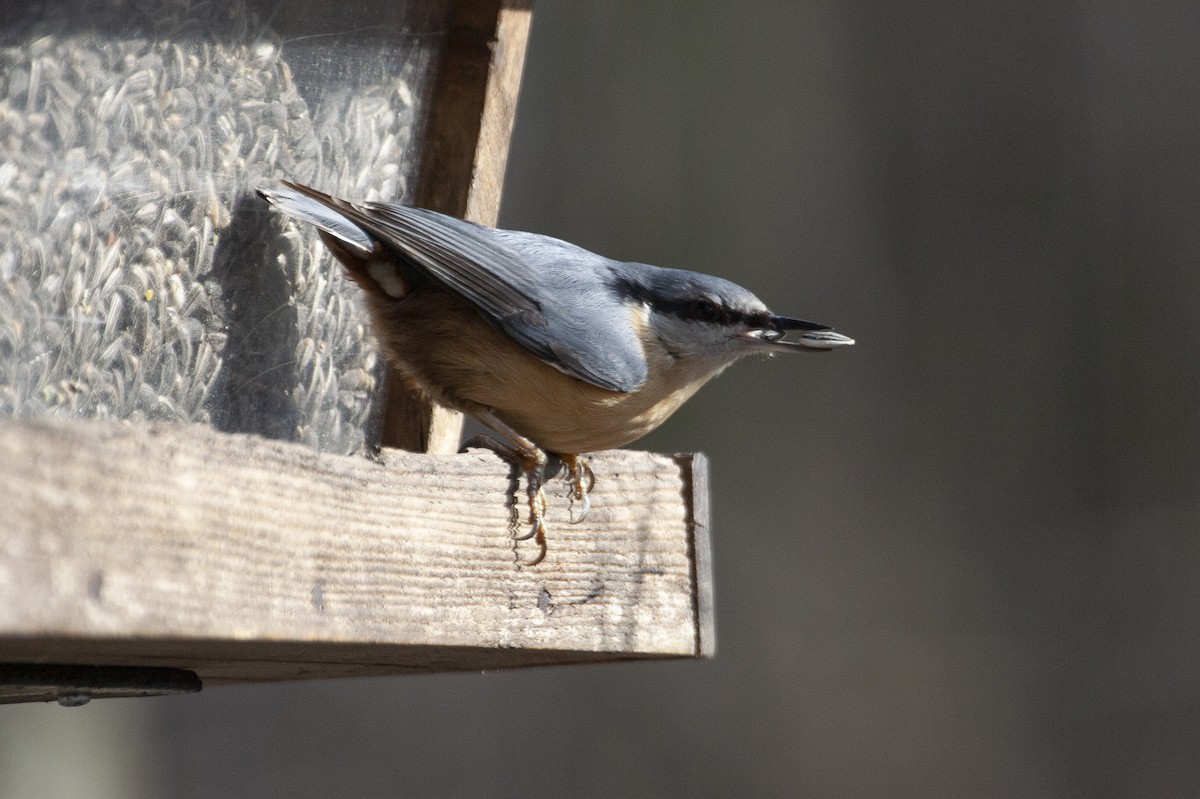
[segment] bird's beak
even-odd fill
[[[822,350],[827,350],[855,344],[854,340],[834,332],[828,326],[804,320],[778,316],[772,316],[768,325],[748,331],[744,336],[759,341],[774,350],[789,350],[794,351],[802,348]],[[785,340],[785,336],[792,330],[800,331],[795,340]]]

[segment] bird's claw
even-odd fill
[[[577,524],[583,522],[586,518],[590,510],[590,498],[585,492],[581,495],[572,494],[572,498],[581,501],[582,506],[578,515],[576,517],[573,506],[569,511],[569,524]]]
[[[544,518],[547,508],[547,502],[543,491],[539,485],[535,491],[531,491],[529,496],[530,508],[530,531],[525,535],[515,538],[518,542],[534,538],[539,548],[539,553],[531,560],[524,563],[525,566],[535,566],[542,562],[546,556],[548,551],[546,536],[547,527]]]
[[[535,538],[540,551],[532,560],[526,561],[521,565],[528,566],[535,566],[541,563],[545,558],[548,551],[548,547],[545,534],[546,528],[543,520],[539,518],[533,521],[530,534],[517,540],[526,540],[531,537]]]
[[[535,471],[529,471],[526,476],[529,481],[529,520],[530,528],[528,533],[513,538],[517,542],[535,539],[540,551],[533,559],[522,564],[526,566],[535,566],[544,560],[548,551],[548,546],[546,537],[547,527],[545,520],[548,504],[540,479],[534,476]]]
[[[529,532],[525,534],[512,536],[515,541],[524,541],[535,537],[539,531],[545,529],[544,517],[547,510],[547,501],[543,490],[539,487],[529,493],[529,506],[530,510],[528,522],[531,526]]]
[[[572,508],[569,523],[576,524],[585,520],[590,510],[590,493],[594,486],[595,480],[594,474],[585,458],[575,455],[560,456],[568,470],[566,479],[569,487],[569,497],[573,500],[581,503],[582,507],[579,516],[575,516]]]
[[[525,541],[535,537],[540,529],[542,523],[542,519],[532,519],[529,532],[520,535],[512,534],[512,540],[518,542]]]

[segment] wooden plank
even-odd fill
[[[712,658],[715,654],[716,642],[713,570],[713,563],[709,525],[711,518],[711,494],[708,458],[702,453],[676,455],[679,462],[686,465],[688,472],[683,479],[686,487],[685,500],[688,504],[693,525],[692,546],[693,579],[697,628],[697,652],[699,656]]]
[[[711,598],[707,593],[707,518],[696,458],[623,451],[600,453],[592,460],[597,479],[588,520],[571,526],[564,483],[549,483],[550,555],[539,567],[522,565],[537,549],[511,538],[509,529],[524,529],[514,508],[511,468],[488,451],[436,457],[388,450],[378,460],[317,454],[306,447],[249,436],[220,434],[202,426],[130,425],[95,421],[31,420],[0,422],[0,661],[143,665],[193,669],[208,681],[268,680],[661,657],[694,657],[711,652]]]
[[[422,163],[416,186],[415,205],[493,226],[497,223],[502,188],[529,33],[532,0],[455,0],[451,7],[446,47],[430,104],[431,111],[422,145]],[[383,445],[436,454],[453,454],[458,448],[462,426],[461,414],[427,403],[406,389],[394,373],[389,383],[383,433]]]

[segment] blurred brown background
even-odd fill
[[[749,286],[777,310],[829,323],[860,341],[851,351],[737,365],[639,447],[709,452],[714,467],[718,656],[713,662],[655,663],[222,689],[191,697],[0,710],[0,792],[161,797],[458,796],[1186,797],[1200,795],[1200,450],[1196,441],[1200,376],[1200,4],[1096,2],[872,3],[588,2],[538,2],[502,223],[556,235],[612,256],[717,273]]]

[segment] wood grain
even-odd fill
[[[378,460],[322,455],[298,445],[214,432],[206,427],[39,420],[0,423],[0,660],[161,666],[194,669],[208,680],[256,680],[525,665],[648,657],[689,657],[711,653],[711,594],[699,555],[707,551],[708,520],[696,499],[695,458],[623,451],[600,453],[592,460],[597,477],[591,514],[582,524],[567,524],[570,509],[561,480],[550,483],[550,554],[539,567],[521,565],[536,552],[529,542],[515,542],[511,467],[487,451],[438,457],[387,450]]]

